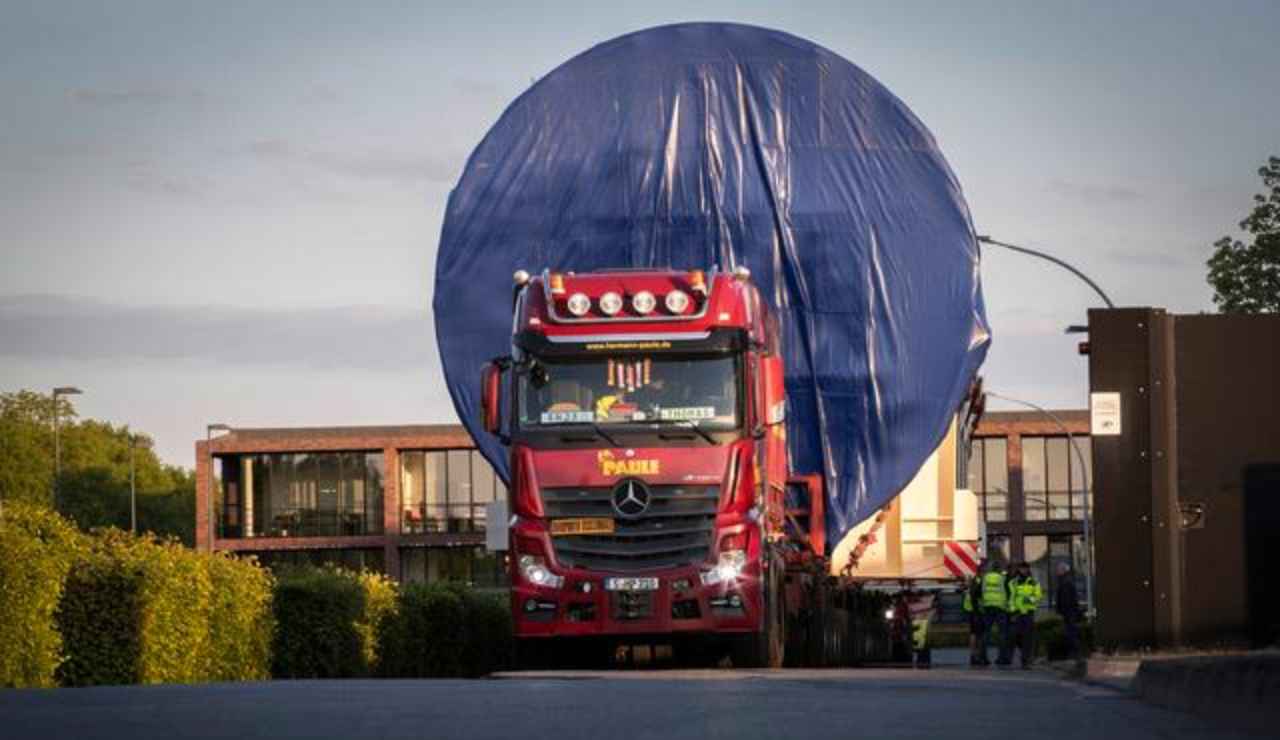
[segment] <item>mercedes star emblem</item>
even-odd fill
[[[643,514],[649,507],[651,495],[649,488],[645,483],[636,479],[626,479],[618,483],[613,489],[611,499],[614,510],[623,518],[634,518]]]

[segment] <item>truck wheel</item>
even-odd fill
[[[735,639],[731,656],[735,668],[782,668],[785,657],[786,633],[786,612],[784,599],[783,566],[780,559],[775,559],[771,564],[764,596],[764,607],[765,623],[762,630]]]

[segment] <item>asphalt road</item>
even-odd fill
[[[931,740],[1062,738],[1245,738],[1188,715],[1154,708],[1113,690],[1065,682],[1046,672],[998,671],[939,666],[933,670],[869,669],[753,671],[715,670],[588,672],[513,675],[489,680],[353,681],[308,681],[194,686],[112,687],[42,691],[0,690],[0,736],[7,740],[71,738],[271,738],[342,738],[346,740],[396,738],[555,738],[559,740],[718,738],[927,738]]]

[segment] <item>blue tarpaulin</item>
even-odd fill
[[[553,70],[513,102],[473,152],[449,200],[437,257],[434,315],[448,387],[459,416],[488,460],[508,479],[506,449],[481,426],[478,392],[481,367],[491,358],[509,352],[511,337],[510,275],[516,270],[584,271],[616,267],[732,268],[744,264],[780,316],[787,373],[787,428],[793,471],[823,473],[827,482],[828,537],[832,545],[904,488],[940,441],[990,345],[979,277],[979,249],[960,187],[930,133],[902,102],[869,75],[831,51],[786,33],[736,24],[699,23],[658,27],[604,42]]]

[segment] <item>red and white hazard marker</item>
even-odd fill
[[[944,543],[943,558],[945,566],[955,577],[965,579],[974,577],[977,573],[979,559],[976,543],[970,542],[949,541]]]

